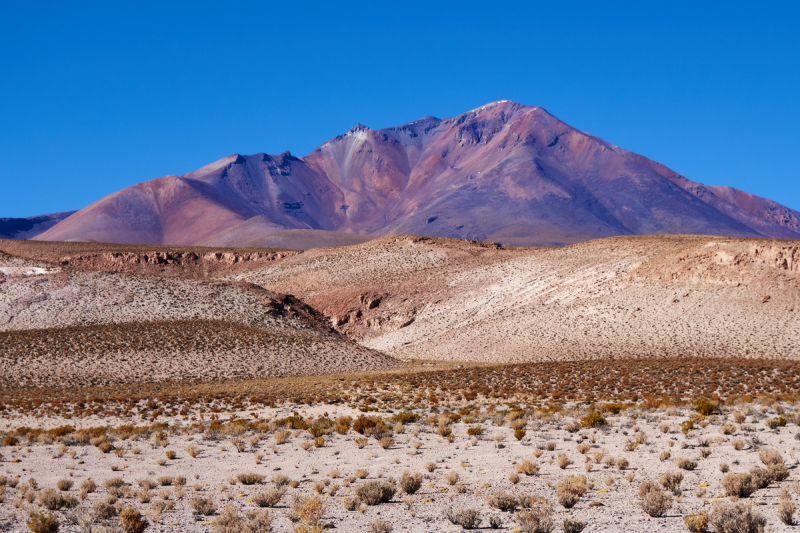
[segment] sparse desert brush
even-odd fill
[[[569,509],[575,505],[588,488],[586,477],[574,475],[562,478],[556,485],[557,497],[560,504],[564,507]]]
[[[586,454],[591,448],[591,444],[587,443],[579,443],[576,447],[577,451],[582,454]]]
[[[565,518],[562,524],[562,528],[565,533],[581,533],[586,526],[586,521],[582,519],[578,518]]]
[[[520,481],[520,477],[516,472],[512,472],[509,476],[508,480],[513,484],[517,485]]]
[[[393,526],[388,522],[378,519],[374,519],[370,524],[369,533],[391,533],[393,530]]]
[[[437,469],[437,467],[436,463],[432,462],[428,462],[427,464],[426,462],[425,468],[428,472],[432,472],[431,473]]]
[[[640,506],[645,513],[652,517],[661,517],[667,510],[671,508],[673,503],[672,496],[658,485],[651,482],[646,482],[641,485],[639,490],[640,502]]]
[[[363,449],[367,444],[369,440],[365,437],[356,437],[353,441],[359,449]]]
[[[360,479],[364,479],[368,477],[369,473],[367,470],[363,469],[357,469],[354,474],[356,478]]]
[[[526,434],[526,430],[519,428],[521,429],[516,429],[514,432],[514,437],[518,440],[522,440],[522,438],[524,438]]]
[[[443,476],[445,481],[448,485],[454,485],[459,481],[459,477],[460,477],[458,473],[454,471],[449,471],[451,472],[448,472]]]
[[[665,450],[663,451],[662,451],[659,457],[660,461],[664,462],[665,461],[671,458],[671,453],[669,450]]]
[[[379,445],[384,449],[389,449],[394,444],[394,440],[393,438],[388,436],[383,436],[379,441]]]
[[[557,461],[559,468],[564,469],[568,468],[567,467],[573,463],[572,461],[567,455],[563,454],[559,454]]]
[[[518,502],[517,498],[513,495],[505,491],[501,491],[495,493],[486,499],[487,503],[492,507],[504,512],[512,512],[517,508]]]
[[[533,476],[537,474],[539,470],[539,465],[532,461],[528,460],[524,460],[518,464],[516,468],[517,472],[518,472],[527,476]]]
[[[699,511],[699,512],[685,516],[684,517],[684,524],[691,533],[706,533],[708,529],[709,519],[706,511]]]
[[[736,426],[730,423],[726,423],[719,427],[719,432],[724,435],[733,435],[737,430]]]
[[[787,419],[783,416],[778,416],[778,417],[767,419],[765,423],[769,429],[773,430],[779,427],[784,427],[787,423]]]
[[[758,488],[751,474],[747,473],[732,473],[724,476],[721,483],[728,496],[739,498],[747,498],[753,494]]]
[[[517,518],[520,528],[521,533],[551,533],[555,528],[555,523],[551,504],[544,498],[535,498],[531,503],[530,507],[519,512]]]
[[[685,457],[679,457],[675,458],[674,462],[678,468],[689,471],[694,470],[697,466],[697,462]]]
[[[546,443],[546,447],[547,451],[553,451],[555,450],[557,446],[557,442],[553,441],[550,441]]]
[[[606,425],[607,421],[599,411],[592,411],[581,419],[580,426],[586,428],[592,428],[604,425]]]
[[[273,507],[279,503],[286,491],[285,486],[278,489],[268,489],[257,493],[253,495],[252,499],[255,504],[260,507]]]
[[[617,469],[617,470],[621,471],[627,469],[629,466],[629,462],[626,458],[622,457],[618,458],[616,458],[614,463]]]
[[[123,486],[124,482],[123,478],[119,477],[108,478],[103,484],[107,490],[113,489],[111,488],[117,489]]]
[[[66,478],[62,478],[58,480],[56,485],[59,490],[64,491],[68,491],[72,488],[74,484],[73,480]]]
[[[120,514],[120,525],[125,533],[143,533],[150,523],[141,515],[141,513],[130,507],[126,507]]]
[[[702,398],[694,402],[696,403],[695,410],[698,413],[703,416],[709,416],[718,411],[718,406],[714,403]]]
[[[473,508],[466,508],[458,509],[451,507],[446,507],[443,513],[446,519],[453,524],[468,530],[474,529],[478,529],[481,522],[481,519],[479,511]]]
[[[59,529],[60,525],[58,518],[54,515],[49,513],[42,513],[32,512],[26,520],[26,524],[29,530],[33,533],[57,533]]]
[[[141,478],[136,481],[137,484],[143,489],[153,489],[157,487],[158,485],[159,484],[155,481],[151,479],[147,478]]]
[[[714,505],[709,516],[709,521],[716,533],[762,533],[765,529],[767,520],[751,507],[743,504],[733,504],[725,502],[719,502]]]
[[[478,426],[472,426],[467,429],[467,432],[468,436],[478,436],[482,435],[483,431],[482,427]]]
[[[160,476],[158,479],[158,484],[162,486],[169,486],[173,485],[174,481],[174,477],[172,476],[167,475],[165,476]]]
[[[216,511],[216,506],[212,499],[198,496],[190,500],[190,505],[195,514],[203,516],[209,516],[213,515]]]
[[[764,465],[769,466],[777,464],[783,464],[784,462],[782,457],[778,451],[774,449],[770,448],[761,448],[758,453],[759,458]]]
[[[37,503],[46,509],[53,511],[65,508],[75,508],[78,504],[78,500],[71,496],[62,494],[52,488],[46,488],[37,495],[36,499]]]
[[[680,486],[682,482],[684,477],[682,473],[674,471],[670,471],[665,473],[660,476],[659,481],[660,485],[665,489],[671,492],[676,495],[680,494]]]
[[[396,488],[394,482],[384,482],[376,480],[366,482],[361,484],[356,487],[356,496],[364,503],[371,506],[377,505],[390,501],[396,492]]]
[[[263,482],[264,476],[260,474],[254,473],[242,473],[237,476],[237,480],[244,485],[251,485]]]
[[[735,450],[741,450],[745,447],[745,443],[743,440],[739,439],[735,439],[731,441],[731,444]]]
[[[282,430],[274,433],[273,438],[276,444],[280,445],[288,442],[290,435],[291,437],[291,432],[286,430]]]

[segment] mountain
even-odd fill
[[[35,216],[24,218],[0,218],[0,239],[31,239],[49,229],[76,212],[74,211]]]
[[[800,238],[800,213],[768,200],[726,187],[708,187],[689,180],[658,163],[622,149],[561,122],[541,108],[501,100],[446,120],[428,117],[397,127],[374,130],[360,124],[299,159],[288,152],[277,155],[232,155],[183,176],[167,176],[126,188],[86,207],[35,238],[47,240],[188,245],[203,242],[223,242],[229,246],[242,246],[271,234],[294,229],[331,231],[362,235],[415,234],[501,242],[514,245],[561,245],[602,237],[644,234],[709,234],[749,237]]]

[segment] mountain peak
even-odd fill
[[[376,131],[360,123],[299,160],[287,153],[271,157],[273,163],[261,165],[236,153],[184,176],[190,180],[154,180],[145,187],[131,187],[90,205],[37,238],[45,240],[73,240],[165,244],[192,244],[219,233],[248,235],[253,241],[252,227],[238,226],[258,215],[268,222],[258,227],[266,231],[309,229],[381,235],[414,234],[499,242],[514,245],[561,245],[609,236],[639,234],[706,234],[754,237],[800,238],[800,213],[759,198],[720,188],[712,190],[682,177],[662,165],[574,129],[541,108],[506,100],[497,100],[450,119],[426,117],[406,124]],[[254,164],[234,165],[247,160]]]

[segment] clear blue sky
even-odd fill
[[[0,216],[25,216],[80,208],[122,187],[168,174],[182,174],[232,153],[283,152],[303,155],[359,122],[375,128],[397,125],[427,115],[449,117],[501,98],[541,106],[571,125],[660,162],[697,182],[735,186],[800,210],[800,16],[796,2],[484,2],[427,2],[4,2],[0,15]]]

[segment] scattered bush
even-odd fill
[[[559,454],[557,461],[559,468],[564,469],[566,469],[570,464],[571,466],[572,462],[567,455],[563,454]]]
[[[516,466],[516,471],[527,476],[533,476],[537,474],[539,470],[538,464],[529,460],[524,460]]]
[[[478,529],[481,522],[480,514],[478,510],[472,508],[460,509],[455,510],[451,507],[444,510],[444,515],[452,524],[460,526],[464,529]]]
[[[260,507],[274,507],[280,500],[286,492],[286,487],[281,487],[277,489],[268,489],[264,491],[261,491],[253,495],[252,499],[255,504]]]
[[[688,515],[684,517],[684,522],[688,530],[692,533],[706,533],[708,529],[709,519],[707,514],[704,510],[700,512]]]
[[[120,514],[120,524],[125,533],[143,533],[150,523],[137,511],[127,506]]]
[[[444,477],[445,480],[448,485],[454,485],[459,481],[459,477],[460,477],[458,473],[454,471],[450,471],[445,474]]]
[[[584,428],[592,428],[604,425],[606,425],[606,420],[603,416],[599,411],[592,411],[581,419],[580,425]]]
[[[194,445],[189,445],[186,449],[187,454],[191,457],[193,458],[197,458],[200,454],[200,448]]]
[[[209,516],[213,515],[216,511],[216,506],[211,498],[195,497],[190,501],[190,505],[193,510],[195,514],[203,516]]]
[[[586,521],[578,518],[565,518],[562,526],[564,533],[581,533],[586,526]]]
[[[487,503],[492,507],[504,512],[512,512],[516,509],[518,502],[516,497],[504,491],[501,491],[494,494],[487,499]]]
[[[252,485],[258,483],[262,483],[265,478],[263,475],[255,473],[244,473],[237,476],[237,480],[244,485]]]
[[[402,491],[410,495],[415,493],[422,487],[423,476],[419,473],[412,474],[407,471],[401,475],[399,484]]]
[[[517,517],[520,527],[521,533],[550,533],[555,529],[555,525],[552,508],[548,501],[544,498],[537,498],[532,503],[531,507],[518,513]]]
[[[659,479],[659,482],[663,488],[671,492],[676,495],[680,493],[680,486],[683,480],[684,475],[680,472],[667,472],[661,475]]]
[[[709,416],[715,412],[716,412],[718,408],[716,404],[709,401],[705,399],[701,399],[697,401],[695,409],[696,412],[703,416]]]
[[[467,429],[467,434],[470,436],[478,436],[482,435],[483,431],[481,427],[479,426],[472,426]]]
[[[709,516],[709,521],[716,533],[763,533],[766,525],[766,519],[749,506],[742,504],[733,504],[721,502],[714,505]]]
[[[557,495],[557,499],[562,506],[569,509],[575,505],[587,490],[587,479],[583,476],[574,476],[563,477],[556,485]]]
[[[794,515],[796,511],[796,507],[792,500],[788,498],[781,498],[778,507],[778,517],[785,525],[791,526],[795,524]]]
[[[393,527],[390,523],[383,521],[379,519],[374,519],[370,524],[370,533],[390,533],[393,531]]]
[[[754,482],[752,474],[742,473],[734,473],[732,474],[728,474],[723,477],[722,486],[729,497],[747,498],[753,494],[758,488]]]
[[[46,509],[53,511],[65,508],[73,508],[77,506],[78,502],[76,498],[67,495],[63,495],[54,489],[52,488],[45,488],[36,498],[37,503]]]
[[[54,514],[32,512],[26,522],[26,524],[29,530],[33,533],[57,533],[60,526],[58,519]]]
[[[652,517],[661,517],[666,511],[672,507],[672,496],[655,483],[650,482],[646,482],[640,485],[639,494],[641,499],[640,504],[641,509]]]
[[[396,488],[394,482],[383,482],[375,480],[360,484],[356,489],[356,496],[364,503],[371,506],[377,505],[388,502],[392,499],[396,492]]]
[[[674,460],[677,467],[681,469],[689,471],[694,470],[697,466],[697,462],[685,457],[679,457]]]
[[[68,491],[72,488],[74,484],[73,480],[66,478],[62,478],[57,481],[57,488],[62,491]]]

